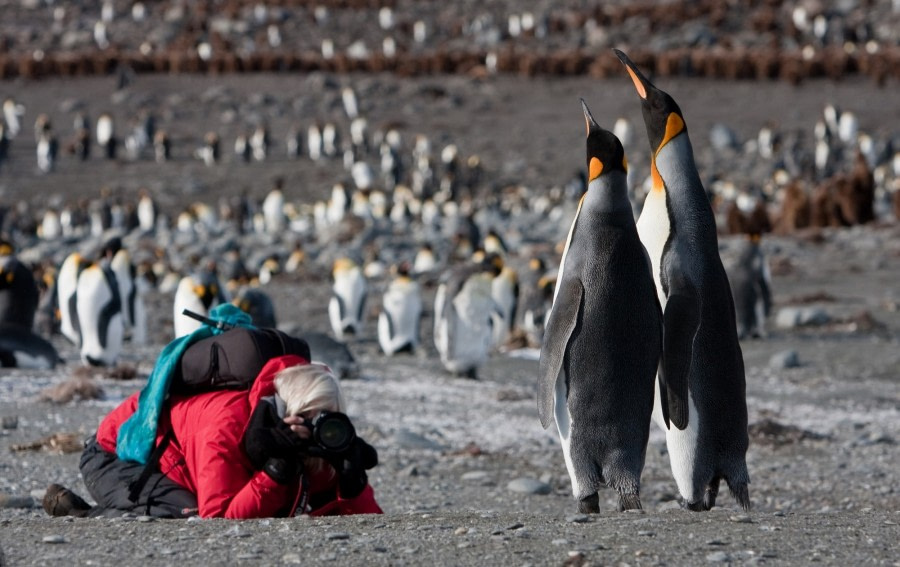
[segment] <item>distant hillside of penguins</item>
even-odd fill
[[[860,73],[880,85],[899,77],[898,5],[892,1],[734,2],[719,0],[624,3],[587,3],[571,0],[525,6],[509,0],[486,3],[450,3],[428,0],[406,3],[363,0],[289,1],[266,3],[247,0],[196,3],[195,10],[173,2],[126,2],[106,0],[88,5],[60,5],[41,11],[28,4],[11,3],[4,12],[4,22],[22,32],[10,36],[0,58],[0,79],[116,74],[118,83],[128,83],[136,74],[159,73],[171,74],[281,72],[389,72],[401,76],[460,74],[479,77],[502,74],[533,76],[588,75],[595,77],[617,76],[620,70],[607,48],[625,45],[644,68],[663,76],[694,76],[726,79],[781,80],[793,83],[816,77],[840,78]]]
[[[215,169],[224,159],[266,162],[278,148],[303,168],[326,162],[339,167],[326,200],[298,201],[282,177],[264,183],[262,200],[236,190],[214,202],[197,201],[182,209],[166,209],[149,189],[129,192],[100,189],[94,199],[0,201],[3,273],[0,321],[5,328],[0,354],[3,366],[51,366],[61,361],[48,340],[57,333],[77,346],[84,365],[114,365],[128,345],[148,340],[142,296],[151,288],[173,297],[173,338],[190,332],[197,323],[179,315],[184,308],[203,314],[220,302],[231,301],[252,313],[259,325],[275,326],[278,318],[265,286],[283,275],[309,270],[330,277],[329,329],[320,329],[336,341],[351,343],[365,325],[374,328],[382,352],[391,355],[420,349],[422,312],[433,313],[434,348],[448,372],[475,377],[478,367],[497,351],[540,346],[569,223],[587,189],[587,169],[561,176],[557,185],[544,189],[510,181],[508,174],[485,166],[480,157],[443,136],[440,142],[408,126],[372,127],[352,86],[340,88],[340,118],[313,118],[278,142],[264,122],[228,141],[208,132],[199,147],[175,148],[154,112],[144,109],[122,131],[111,114],[101,113],[94,122],[84,109],[72,109],[72,127],[65,138],[46,115],[10,98],[4,102],[0,130],[0,177],[6,175],[7,160],[35,151],[35,166],[52,179],[59,159],[70,161],[69,173],[100,159],[153,160],[163,168],[176,151]],[[718,124],[709,132],[711,153],[734,165],[732,176],[710,175],[705,184],[719,234],[747,234],[747,248],[731,278],[753,279],[766,271],[759,244],[768,232],[783,234],[877,222],[895,222],[900,215],[900,138],[863,132],[853,111],[828,104],[812,128],[812,139],[767,123],[753,140],[740,140],[726,125]],[[646,165],[629,167],[626,186],[634,216],[638,216],[654,179]],[[635,143],[636,127],[621,117],[611,127],[631,155],[646,153]],[[748,315],[741,328],[741,337],[764,336],[764,322]],[[33,137],[24,131],[26,120],[35,115]],[[771,305],[769,289],[752,294]],[[423,289],[434,292],[434,303],[424,304]],[[375,321],[365,321],[371,309],[378,313]]]

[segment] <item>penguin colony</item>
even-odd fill
[[[274,6],[243,0],[198,3],[194,11],[172,6],[169,2],[123,5],[110,1],[94,12],[64,6],[40,15],[20,5],[9,6],[6,17],[34,31],[15,36],[0,58],[0,78],[118,73],[118,84],[128,84],[135,72],[181,73],[354,71],[391,72],[406,76],[439,73],[550,75],[581,74],[604,77],[615,76],[614,57],[595,57],[594,52],[622,42],[635,28],[627,25],[637,20],[654,33],[667,36],[667,49],[643,54],[639,63],[663,76],[682,75],[737,79],[748,78],[799,81],[809,77],[838,77],[851,73],[864,73],[880,83],[897,74],[899,56],[895,10],[890,2],[860,3],[729,2],[713,0],[592,6],[570,0],[529,11],[507,1],[480,5],[477,14],[467,13],[466,7],[429,0],[399,9],[395,2],[364,1],[280,2]],[[27,37],[41,38],[43,29],[81,30],[93,20],[93,33],[68,33],[64,48],[31,43]],[[205,34],[211,13],[223,21],[214,34]],[[700,29],[700,34],[683,33],[684,29]]]

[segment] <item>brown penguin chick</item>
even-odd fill
[[[861,152],[857,150],[854,165],[847,179],[847,183],[841,187],[842,192],[839,196],[842,213],[845,220],[851,225],[868,223],[875,219],[874,209],[875,187],[874,177],[864,156]]]
[[[754,208],[747,217],[747,227],[746,232],[760,235],[767,233],[772,232],[773,226],[766,203],[763,199],[759,199]]]
[[[776,224],[777,232],[781,234],[788,234],[800,229],[806,228],[810,225],[811,219],[811,201],[802,180],[796,179],[787,185],[784,190],[784,196],[780,214]]]
[[[840,206],[835,197],[835,188],[843,182],[841,174],[827,179],[820,183],[813,191],[811,201],[810,226],[815,228],[830,227],[837,227],[842,225],[843,218],[840,211]]]

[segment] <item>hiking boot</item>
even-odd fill
[[[42,503],[43,508],[49,515],[55,517],[70,516],[84,516],[93,507],[75,493],[63,486],[56,484],[51,484],[48,488],[43,498]]]

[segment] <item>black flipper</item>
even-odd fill
[[[367,292],[365,292],[360,299],[357,316],[357,320],[362,324],[363,320],[364,320],[365,306],[367,299]]]
[[[112,295],[109,301],[104,305],[99,314],[98,320],[99,336],[99,341],[102,348],[106,348],[108,339],[107,335],[110,323],[116,314],[120,314],[122,310],[122,306],[118,283],[115,275],[110,268],[105,266],[100,268]]]
[[[554,398],[557,380],[562,367],[568,342],[578,320],[584,293],[584,288],[579,280],[572,279],[562,282],[547,323],[540,358],[538,405],[539,414],[542,426],[546,428],[550,425],[554,412]]]
[[[688,401],[689,375],[692,357],[693,342],[700,324],[700,309],[699,300],[695,295],[675,294],[668,297],[664,315],[663,373],[668,397],[669,416],[672,424],[681,431],[687,427],[689,418]]]
[[[394,323],[390,313],[386,311],[383,311],[388,327],[388,335],[391,340],[395,339],[396,332]]]

